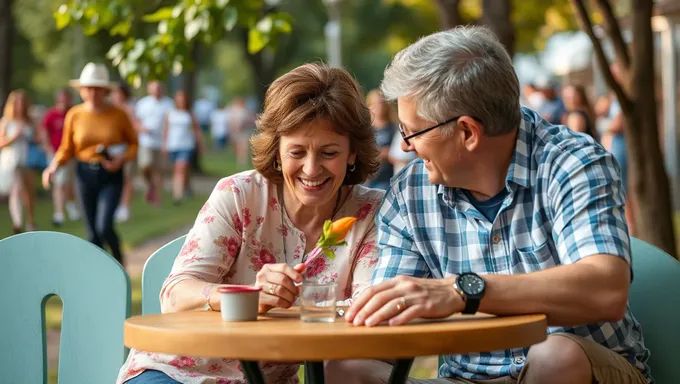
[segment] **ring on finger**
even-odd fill
[[[402,296],[400,299],[400,302],[396,304],[396,309],[397,307],[398,312],[402,312],[407,306],[405,297]]]
[[[270,284],[269,291],[268,289],[269,293],[269,294],[274,295],[274,293],[276,286],[274,284]]]

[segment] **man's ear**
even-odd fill
[[[483,128],[479,122],[472,118],[467,116],[463,116],[457,121],[458,128],[462,134],[463,146],[470,152],[474,151],[478,146],[481,140],[483,133]]]

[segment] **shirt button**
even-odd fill
[[[514,364],[519,365],[523,364],[525,362],[525,358],[521,356],[518,356],[514,358]]]
[[[496,235],[492,237],[492,241],[495,245],[496,244],[500,243],[501,239],[498,235]]]

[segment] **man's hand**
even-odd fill
[[[123,165],[125,161],[125,157],[119,156],[121,157],[116,157],[111,160],[102,160],[102,166],[109,172],[114,173],[119,171]]]
[[[355,301],[345,315],[345,319],[355,325],[373,326],[385,321],[389,321],[389,325],[399,325],[407,323],[417,318],[444,318],[461,311],[464,307],[463,298],[454,290],[453,283],[455,278],[439,279],[428,279],[403,276],[397,276],[365,290]]]

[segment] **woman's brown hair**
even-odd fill
[[[21,89],[17,89],[9,93],[5,104],[2,118],[10,120],[21,119],[28,121],[30,120],[29,111],[29,101],[25,91]],[[19,97],[23,98],[24,104],[24,111],[16,111],[15,104],[16,106],[16,101]]]
[[[278,157],[280,138],[318,119],[327,119],[336,133],[347,136],[350,143],[350,150],[356,154],[355,168],[348,169],[343,185],[361,184],[373,175],[379,167],[379,152],[371,125],[370,112],[363,102],[362,95],[358,83],[346,70],[331,67],[319,63],[301,65],[281,76],[272,83],[265,96],[264,110],[257,120],[257,132],[251,139],[254,168],[272,182],[278,184],[283,181],[281,173],[273,168]]]

